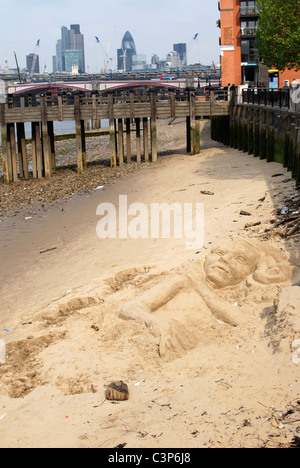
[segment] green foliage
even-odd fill
[[[258,48],[260,57],[266,65],[270,67],[275,66],[280,70],[289,69],[300,69],[300,0],[256,0],[260,11],[259,28],[257,35],[256,44]]]

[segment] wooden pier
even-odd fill
[[[137,162],[142,162],[142,150],[144,161],[157,161],[157,122],[161,119],[185,117],[187,125],[186,143],[188,152],[195,154],[200,153],[200,118],[207,117],[229,115],[229,102],[215,99],[214,92],[210,93],[208,100],[198,97],[194,89],[190,89],[178,91],[173,89],[165,90],[150,89],[146,92],[129,91],[125,92],[108,92],[104,94],[97,92],[86,94],[74,93],[70,95],[49,95],[14,97],[10,97],[6,104],[0,104],[0,118],[3,158],[3,171],[5,183],[16,182],[19,178],[50,178],[55,171],[54,121],[75,121],[76,133],[77,161],[78,174],[82,173],[86,167],[86,149],[85,138],[86,121],[99,122],[103,120],[109,120],[110,150],[111,167],[115,167],[131,161],[131,136],[132,128],[131,123],[135,122],[135,129],[137,148],[136,154]],[[32,135],[32,169],[29,170],[25,138],[25,122],[31,123]],[[126,154],[123,152],[126,138]]]

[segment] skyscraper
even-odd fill
[[[32,53],[26,56],[26,67],[29,74],[34,73],[38,74],[40,73],[39,56],[36,54]]]
[[[117,50],[118,65],[118,69],[124,71],[131,71],[132,69],[132,60],[134,55],[136,55],[136,48],[135,43],[129,31],[127,31],[124,36],[122,40],[121,48]]]
[[[177,52],[179,54],[180,60],[182,66],[186,66],[187,64],[187,50],[186,43],[176,43],[178,44],[173,44],[173,51]]]
[[[66,26],[62,26],[61,31],[61,39],[58,40],[56,46],[56,54],[53,58],[53,72],[72,72],[72,67],[74,66],[78,67],[79,73],[85,73],[85,63],[84,40],[84,36],[80,32],[80,25],[76,24],[70,26],[70,30]]]

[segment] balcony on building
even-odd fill
[[[260,13],[258,7],[254,6],[241,6],[240,11],[240,15],[241,17],[245,17],[258,18]]]
[[[258,30],[258,27],[241,27],[241,37],[242,39],[249,38],[247,39],[255,38],[256,34]]]

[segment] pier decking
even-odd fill
[[[151,89],[144,92],[137,90],[101,93],[95,92],[88,94],[78,93],[53,95],[27,96],[19,96],[9,97],[6,104],[0,104],[0,119],[3,155],[3,171],[5,183],[16,182],[19,177],[50,178],[55,171],[55,149],[53,123],[57,121],[75,121],[76,128],[77,166],[79,175],[83,172],[86,166],[85,130],[87,121],[98,122],[104,119],[109,121],[110,147],[111,166],[121,165],[131,160],[131,123],[135,122],[135,128],[137,147],[137,162],[141,162],[143,150],[143,160],[155,162],[157,158],[157,122],[161,119],[185,117],[187,124],[187,133],[186,137],[187,151],[194,155],[200,152],[200,118],[229,114],[229,101],[217,100],[213,91],[208,99],[197,97],[194,89],[181,90],[169,89],[161,90]],[[32,171],[29,171],[26,147],[24,125],[27,121],[32,125]],[[124,132],[126,136],[126,156],[124,152]]]

